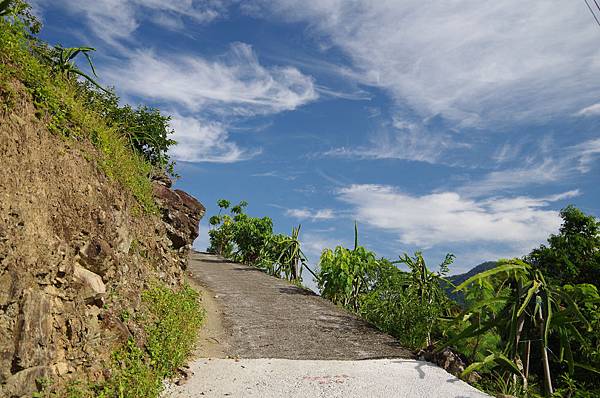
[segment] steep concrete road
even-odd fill
[[[269,276],[252,267],[228,262],[219,257],[193,252],[189,264],[190,278],[204,290],[203,298],[208,314],[207,324],[201,338],[199,358],[189,366],[195,374],[182,386],[169,385],[164,397],[232,396],[237,397],[431,397],[483,397],[487,396],[432,364],[410,359],[410,351],[400,347],[394,338],[378,331],[369,324],[311,292]]]

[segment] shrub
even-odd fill
[[[251,217],[243,212],[249,203],[242,201],[230,209],[230,214],[222,214],[224,210],[228,210],[231,205],[230,201],[222,199],[217,202],[220,210],[218,214],[211,217],[209,221],[211,228],[209,232],[210,244],[208,251],[242,263],[258,267],[270,275],[300,283],[302,279],[302,269],[306,264],[306,259],[302,251],[299,238],[300,226],[293,228],[290,236],[273,233],[273,221],[268,217]]]
[[[169,148],[177,142],[169,138],[174,132],[169,125],[171,117],[162,115],[159,109],[143,106],[134,108],[129,105],[119,106],[119,97],[111,90],[98,90],[92,83],[86,82],[81,85],[86,103],[106,120],[109,126],[115,128],[118,133],[124,137],[131,147],[156,169],[163,170],[174,176],[174,163],[170,159],[168,152]]]
[[[405,263],[409,268],[411,272],[404,272],[395,267],[392,262],[381,260],[379,264],[379,269],[372,288],[361,299],[359,313],[382,330],[398,338],[405,347],[420,348],[433,344],[434,340],[442,337],[443,328],[439,318],[449,315],[452,308],[452,304],[445,294],[443,287],[444,282],[443,277],[454,256],[448,255],[440,267],[440,272],[433,272],[428,269],[420,252],[416,252],[412,259],[405,253],[397,263]]]

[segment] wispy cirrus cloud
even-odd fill
[[[214,59],[182,54],[165,57],[149,50],[138,50],[122,65],[108,69],[102,74],[115,83],[123,90],[131,94],[166,102],[175,103],[191,111],[207,110],[219,114],[227,113],[244,117],[260,114],[269,114],[292,110],[318,98],[312,78],[291,67],[266,67],[260,64],[251,46],[244,43],[233,43],[228,52],[221,57]]]
[[[517,152],[512,152],[511,157],[519,160],[515,162],[520,165],[516,167],[512,167],[491,171],[478,180],[471,181],[457,188],[457,191],[464,195],[475,197],[489,195],[499,192],[505,192],[529,186],[536,186],[550,184],[565,180],[574,176],[590,172],[594,164],[600,157],[600,139],[590,139],[577,144],[561,148],[555,148],[553,144],[547,142],[542,145],[542,149],[536,155],[528,148],[520,147],[522,151],[530,153],[524,154]],[[502,157],[509,157],[507,153]],[[518,145],[510,148],[516,149]]]
[[[150,0],[62,0],[50,2],[46,0],[37,0],[36,3],[43,8],[47,6],[60,7],[69,13],[83,16],[93,34],[107,43],[113,45],[120,45],[120,41],[131,41],[132,35],[144,21],[149,20],[171,30],[180,30],[183,26],[183,19],[187,19],[196,23],[205,24],[213,21],[225,12],[226,8],[221,0],[172,0],[168,1]]]
[[[573,2],[561,5],[561,12],[557,13],[555,6],[549,3],[524,3],[517,0],[489,3],[464,0],[449,2],[396,1],[334,0],[307,3],[296,0],[253,0],[243,3],[242,9],[257,17],[305,23],[308,31],[325,53],[331,48],[340,49],[351,61],[346,65],[320,65],[324,69],[351,82],[380,88],[389,94],[400,116],[407,112],[414,115],[412,128],[388,128],[376,133],[369,143],[351,147],[337,147],[327,152],[330,156],[372,159],[403,159],[439,163],[448,155],[468,158],[467,147],[484,144],[480,133],[488,134],[493,130],[543,123],[574,115],[591,116],[599,113],[600,81],[597,77],[600,71],[600,49],[594,44],[599,33],[584,4]],[[448,124],[445,129],[429,128],[426,121],[439,116]]]
[[[256,0],[243,3],[248,12],[261,17],[274,16],[288,21],[308,23],[311,33],[320,41],[339,48],[352,58],[353,72],[347,75],[364,83],[385,89],[399,102],[409,105],[424,117],[440,114],[463,125],[486,125],[526,120],[539,120],[573,113],[597,99],[600,88],[598,59],[600,50],[595,44],[598,31],[584,5],[574,2],[562,4],[560,13],[551,3],[526,3],[516,0],[488,3],[465,0],[452,2],[392,1],[353,1],[333,0],[317,2]]]
[[[127,95],[140,97],[164,104],[178,112],[172,124],[177,134],[175,138],[179,143],[171,152],[176,159],[188,161],[232,162],[247,159],[259,153],[259,150],[243,149],[231,141],[227,128],[231,120],[248,118],[257,115],[267,115],[293,110],[318,98],[312,78],[291,67],[266,67],[261,65],[251,46],[243,43],[233,43],[228,52],[214,59],[184,54],[163,57],[153,51],[137,50],[124,62],[102,68],[102,77],[113,82]]]
[[[284,173],[279,171],[272,170],[270,171],[264,172],[251,174],[252,177],[270,177],[280,179],[286,181],[293,181],[297,179],[297,175],[292,174],[288,173]]]
[[[596,103],[594,104],[586,107],[580,110],[575,114],[578,116],[582,116],[586,117],[591,116],[596,116],[600,115],[600,103]]]
[[[390,124],[381,125],[378,129],[369,136],[369,144],[352,147],[337,147],[324,152],[322,156],[361,159],[396,159],[418,161],[430,163],[439,163],[446,152],[451,149],[470,147],[469,144],[460,141],[458,137],[447,133],[431,132],[420,123],[410,122],[395,116]]]

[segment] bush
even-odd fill
[[[447,266],[452,262],[453,256],[448,255],[442,264],[440,274],[428,271],[421,253],[417,252],[414,259],[405,254],[398,262],[404,263],[410,268],[410,272],[404,272],[395,267],[392,262],[385,259],[377,259],[374,253],[367,250],[356,243],[353,250],[338,246],[335,250],[325,249],[321,256],[318,277],[318,285],[322,296],[360,315],[383,331],[389,333],[400,340],[405,347],[418,348],[432,344],[432,337],[441,338],[442,330],[438,318],[449,314],[452,305],[442,288],[443,276],[447,271]]]
[[[329,249],[325,249],[322,254],[320,260],[320,270],[318,273],[318,285],[322,297],[329,299],[333,302],[353,311],[359,311],[361,298],[370,291],[375,282],[374,277],[379,266],[379,261],[375,258],[375,254],[360,246],[356,247],[352,250],[339,246],[333,250]]]
[[[375,284],[371,290],[361,298],[359,314],[377,326],[381,330],[394,336],[406,347],[417,349],[432,344],[434,339],[440,338],[443,332],[439,319],[448,314],[452,306],[450,301],[441,290],[437,275],[427,270],[424,262],[419,264],[422,258],[418,252],[415,257],[415,263],[423,266],[426,269],[414,268],[409,273],[401,271],[390,262],[381,260]],[[430,283],[424,285],[419,282],[429,274],[431,278]]]
[[[301,284],[302,278],[302,267],[306,264],[306,259],[301,249],[299,238],[300,226],[293,229],[291,235],[274,234],[272,220],[268,217],[259,218],[249,216],[243,212],[249,203],[243,201],[230,209],[230,214],[222,214],[224,210],[228,210],[231,204],[228,200],[221,199],[217,203],[220,209],[218,214],[211,217],[209,221],[211,228],[209,232],[210,244],[208,251],[232,260],[237,261],[260,268],[270,275],[296,282]]]
[[[123,136],[131,147],[156,169],[163,170],[174,176],[174,163],[170,159],[168,152],[169,148],[177,142],[169,138],[174,132],[169,125],[170,117],[162,115],[159,109],[144,106],[140,106],[134,109],[129,105],[119,106],[119,99],[113,90],[99,90],[90,82],[81,83],[81,90],[88,106],[102,116],[109,126],[115,128],[118,133]]]

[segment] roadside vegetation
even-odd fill
[[[570,205],[560,212],[563,222],[558,234],[549,237],[548,242],[522,258],[499,260],[493,268],[475,275],[455,287],[447,276],[454,259],[452,254],[447,254],[435,271],[428,267],[421,252],[401,255],[396,261],[382,258],[360,245],[358,231],[355,224],[353,249],[341,246],[323,250],[315,277],[321,296],[364,318],[380,329],[394,336],[406,347],[436,352],[449,348],[468,364],[460,376],[489,393],[521,397],[600,397],[600,294],[600,221]],[[223,214],[230,206],[230,201],[222,200],[218,202],[221,211],[210,220],[210,251],[230,259],[258,267],[271,275],[301,282],[300,274],[294,279],[289,278],[296,263],[306,267],[306,259],[302,253],[297,229],[289,236],[273,234],[273,222],[269,217],[256,218],[245,215],[246,201],[230,208],[230,214]],[[274,242],[294,242],[291,246],[272,244]],[[461,292],[461,303],[453,300]]]
[[[230,201],[223,199],[217,202],[220,212],[208,220],[211,227],[209,231],[210,243],[209,252],[220,255],[231,260],[258,267],[270,275],[285,279],[296,284],[302,284],[302,271],[306,266],[306,258],[300,247],[300,242],[299,238],[301,226],[293,229],[290,235],[278,234],[273,233],[273,221],[268,217],[257,218],[249,216],[245,212],[248,203],[243,201],[236,205],[232,206]]]
[[[183,365],[195,346],[197,335],[205,313],[200,306],[198,293],[187,285],[176,291],[158,284],[142,293],[142,307],[134,313],[121,313],[121,321],[126,323],[132,320],[142,327],[145,337],[144,345],[130,337],[125,344],[112,354],[112,362],[107,367],[110,377],[104,382],[85,382],[74,380],[64,388],[54,388],[51,380],[37,380],[42,390],[34,395],[34,398],[121,398],[158,397],[163,389],[163,380],[175,376],[179,368]]]

